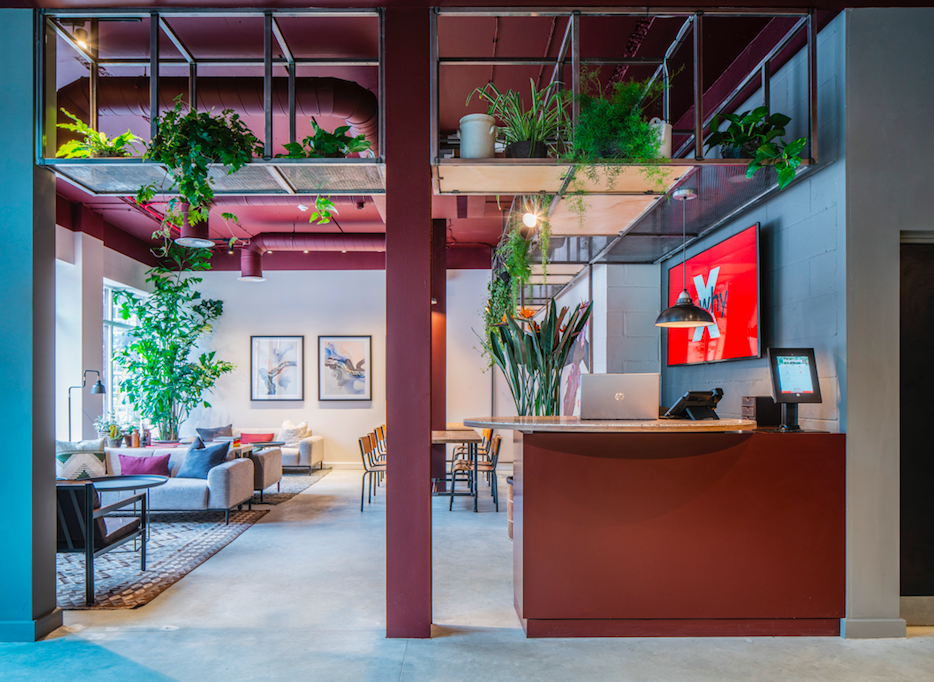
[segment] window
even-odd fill
[[[105,412],[114,414],[121,424],[138,423],[139,415],[120,389],[120,385],[125,378],[125,372],[114,360],[114,354],[127,345],[130,340],[127,331],[133,328],[137,322],[135,318],[124,320],[120,317],[120,307],[114,304],[113,295],[120,288],[106,284],[103,289],[103,361],[104,375],[102,379],[106,389],[104,400]]]

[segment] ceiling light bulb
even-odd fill
[[[274,252],[271,250],[267,250],[267,253],[271,254]]]
[[[78,28],[74,29],[73,36],[77,44],[84,49],[88,49],[88,35],[87,31],[83,28]]]
[[[304,254],[308,254],[309,252],[308,250],[304,250],[303,252]]]
[[[308,206],[304,204],[300,204],[296,207],[301,211],[304,212],[308,210]]]
[[[346,250],[342,250],[341,253],[347,253],[347,252]]]
[[[526,212],[522,218],[524,225],[530,228],[535,227],[538,221],[538,217],[530,212]]]
[[[229,249],[228,251],[228,255],[232,255],[234,254],[234,250],[233,249]]]

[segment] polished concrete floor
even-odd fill
[[[275,508],[264,519],[148,605],[131,611],[66,612],[65,626],[41,643],[0,645],[0,681],[182,681],[205,682],[241,680],[390,681],[605,680],[651,682],[769,682],[895,680],[934,681],[934,628],[910,629],[908,639],[858,641],[835,638],[642,639],[526,640],[511,604],[511,543],[506,536],[505,502],[497,515],[485,495],[479,515],[468,510],[468,498],[455,499],[455,512],[447,512],[447,500],[434,500],[434,637],[429,640],[387,640],[384,635],[384,500],[382,493],[363,513],[359,511],[360,472],[335,471],[304,493]]]

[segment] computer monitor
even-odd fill
[[[723,396],[723,391],[720,387],[707,391],[687,391],[678,400],[661,418],[666,419],[688,419],[695,420],[720,419],[714,410]]]
[[[768,352],[773,401],[782,405],[782,420],[781,431],[799,431],[797,404],[802,403],[822,403],[815,356],[813,348],[769,348]]]

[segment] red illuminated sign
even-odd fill
[[[712,314],[717,326],[690,328],[668,328],[668,365],[678,365],[760,357],[759,324],[758,224],[731,237],[687,260],[685,277],[687,288],[695,303]],[[670,268],[668,274],[668,306],[673,305],[682,289],[682,268],[680,262]]]

